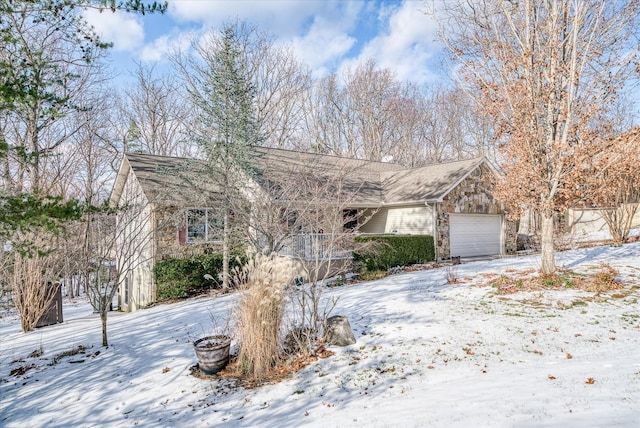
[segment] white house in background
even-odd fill
[[[572,208],[567,211],[567,223],[572,236],[578,241],[591,241],[610,240],[612,237],[607,223],[603,217],[601,208]],[[631,221],[631,229],[635,229],[640,228],[640,209],[637,209]]]
[[[345,185],[352,190],[347,209],[359,212],[368,221],[357,225],[357,232],[365,234],[421,234],[434,236],[436,258],[487,256],[514,253],[516,249],[516,229],[514,223],[506,220],[503,205],[493,197],[493,190],[498,173],[485,157],[438,164],[416,168],[405,168],[397,164],[351,159],[329,155],[267,148],[256,148],[254,159],[256,170],[255,185],[260,186],[260,176],[267,168],[287,174],[296,165],[312,166],[325,174],[338,171],[345,176]],[[195,255],[212,248],[220,239],[218,219],[213,214],[218,193],[213,185],[208,185],[201,161],[189,159],[130,153],[124,155],[111,196],[111,204],[125,206],[134,198],[141,198],[148,214],[143,222],[149,233],[148,245],[143,247],[145,262],[128,271],[122,272],[126,277],[120,290],[120,308],[128,312],[155,302],[155,287],[152,276],[153,264],[162,259]],[[207,190],[194,195],[190,183],[197,182]]]

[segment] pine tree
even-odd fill
[[[250,163],[251,149],[260,141],[254,101],[256,90],[251,78],[246,57],[240,42],[242,32],[247,29],[241,24],[226,24],[217,36],[201,48],[200,54],[206,62],[206,67],[198,69],[199,75],[191,78],[189,91],[194,104],[198,108],[197,124],[194,130],[194,138],[206,155],[208,167],[207,176],[220,189],[215,202],[220,207],[219,214],[222,218],[223,262],[223,272],[222,285],[225,290],[229,283],[229,262],[232,230],[231,217],[241,209],[239,203],[242,199],[242,187],[252,173]],[[204,52],[211,48],[214,52]]]

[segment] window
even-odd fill
[[[211,242],[221,240],[223,227],[222,220],[218,218],[214,210],[210,209],[187,209],[187,243]]]
[[[343,232],[351,232],[356,230],[358,226],[358,215],[357,210],[351,209],[343,210]]]
[[[289,211],[291,210],[283,211],[284,223],[286,223],[286,230],[289,232],[300,232],[303,227],[299,223],[298,213],[295,211]]]

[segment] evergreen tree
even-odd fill
[[[208,41],[197,47],[199,56],[204,60],[206,66],[194,68],[195,73],[188,78],[190,95],[198,111],[194,137],[206,156],[208,167],[207,175],[219,189],[219,193],[213,203],[217,204],[222,222],[223,248],[223,288],[227,289],[229,282],[229,259],[232,227],[230,219],[233,214],[237,218],[241,211],[242,187],[247,181],[247,177],[252,173],[250,165],[251,148],[259,142],[259,129],[255,112],[255,87],[252,82],[245,53],[240,42],[243,32],[248,29],[242,24],[225,24],[218,35],[212,36]]]

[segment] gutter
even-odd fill
[[[375,208],[392,207],[412,205],[420,205],[424,204],[428,206],[429,203],[438,203],[443,202],[443,196],[435,199],[424,199],[394,202],[386,203],[388,202],[382,202],[376,205],[368,204],[355,204],[349,205],[349,207],[358,208]]]

